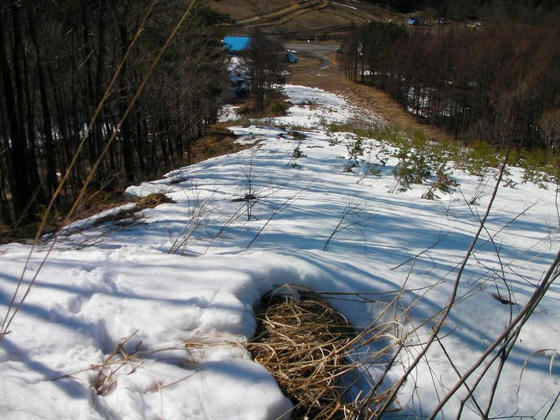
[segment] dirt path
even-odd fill
[[[259,26],[271,26],[284,24],[295,17],[305,13],[324,8],[329,6],[329,0],[321,0],[310,4],[304,3],[295,3],[284,9],[263,15],[256,16],[236,22],[237,25]],[[258,24],[251,25],[255,23]]]
[[[273,12],[267,14],[254,16],[253,17],[237,21],[236,24],[243,25],[270,19],[277,19],[286,15],[301,8],[301,6],[297,4],[292,4],[292,5],[284,9]]]
[[[427,138],[435,140],[452,137],[442,130],[434,126],[419,123],[415,118],[403,110],[399,104],[385,92],[371,87],[349,81],[345,77],[337,62],[337,55],[333,52],[338,48],[337,44],[318,44],[316,48],[311,44],[289,44],[289,48],[299,50],[299,63],[290,66],[290,75],[288,79],[288,83],[320,88],[346,97],[355,105],[379,115],[392,125],[411,134],[421,130]],[[328,57],[330,63],[325,67],[324,56]]]

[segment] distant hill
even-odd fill
[[[560,2],[555,0],[443,0],[364,0],[364,2],[374,5],[382,5],[403,13],[429,10],[440,16],[456,19],[474,19],[497,20],[507,19],[527,23],[552,23],[560,17]]]
[[[229,15],[236,23],[231,24],[230,33],[236,35],[247,35],[255,26],[269,34],[273,34],[286,39],[342,39],[352,27],[361,25],[370,21],[387,22],[405,25],[409,17],[416,15],[432,18],[442,17],[458,23],[469,19],[489,21],[507,20],[535,25],[546,24],[556,24],[560,18],[560,1],[554,0],[376,0],[209,0],[208,5],[218,12]]]
[[[258,27],[265,32],[293,39],[325,39],[342,38],[351,27],[365,23],[372,20],[386,22],[390,21],[403,23],[407,22],[405,16],[400,13],[392,11],[384,7],[359,0],[340,0],[336,1],[322,0],[300,0],[296,1],[282,0],[212,0],[207,3],[216,11],[229,15],[238,23],[232,27],[232,32],[238,34],[245,34],[253,28]]]

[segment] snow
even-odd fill
[[[252,361],[243,344],[253,335],[256,326],[252,306],[266,293],[279,284],[290,283],[321,291],[375,293],[398,291],[406,283],[400,311],[384,317],[398,316],[406,332],[426,321],[446,304],[459,265],[470,244],[493,188],[493,172],[483,181],[455,168],[453,174],[467,200],[477,196],[477,204],[469,208],[459,191],[431,201],[419,198],[429,187],[417,185],[405,192],[390,193],[396,182],[390,171],[397,163],[383,139],[364,139],[366,152],[356,168],[346,172],[351,133],[327,133],[327,123],[360,121],[383,124],[381,119],[353,107],[343,98],[317,89],[287,85],[284,91],[293,104],[287,116],[255,121],[248,127],[231,127],[240,138],[255,147],[176,170],[160,180],[129,187],[128,193],[138,197],[161,191],[177,202],[141,211],[141,223],[121,223],[117,230],[95,224],[102,214],[71,225],[49,253],[49,242],[40,245],[32,252],[24,278],[24,288],[40,268],[38,279],[0,346],[0,418],[145,419],[273,419],[285,415],[292,406],[265,369]],[[519,183],[514,189],[501,187],[486,226],[496,244],[512,295],[514,317],[529,297],[558,250],[559,237],[553,184],[546,190],[521,181],[522,171],[514,167],[510,177]],[[560,346],[560,289],[555,284],[523,331],[505,367],[491,414],[501,416],[532,415],[542,419],[558,391],[560,368],[550,360]],[[463,373],[503,329],[510,316],[510,306],[499,303],[492,294],[508,295],[501,280],[495,280],[502,269],[485,232],[463,274],[458,299],[442,332],[440,341]],[[458,377],[438,344],[434,346],[398,395],[395,415],[425,417]],[[30,245],[10,244],[0,247],[0,310],[5,313],[31,249]],[[358,327],[366,327],[390,298],[382,296],[359,303],[334,297],[329,300]],[[429,334],[434,323],[428,323],[405,341],[406,347],[386,379],[388,386],[396,382]],[[247,221],[246,203],[232,200],[250,192],[257,197]],[[492,374],[475,391],[481,403],[487,400]],[[110,374],[107,393],[97,394],[94,385],[102,377]],[[453,397],[442,414],[454,417],[461,399]],[[297,166],[287,166],[297,145],[306,156],[296,160]],[[324,246],[345,212],[344,227]],[[379,176],[364,174],[368,162],[380,171]],[[469,402],[462,418],[478,418]],[[375,165],[378,154],[385,156],[386,165]],[[557,406],[548,418],[556,418],[560,412]],[[227,109],[228,119],[234,119],[234,108]],[[305,136],[305,140],[295,139],[294,130]],[[114,353],[121,342],[124,351]],[[540,349],[557,349],[534,354]]]

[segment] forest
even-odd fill
[[[560,6],[556,0],[441,0],[365,0],[370,3],[382,5],[403,13],[422,11],[422,13],[432,13],[438,17],[457,19],[483,19],[493,21],[498,20],[515,20],[516,22],[533,23],[545,20],[552,22],[560,16]]]
[[[226,58],[222,43],[224,17],[202,7],[176,0],[154,1],[63,0],[55,2],[1,2],[0,10],[0,225],[12,227],[32,223],[40,218],[53,194],[57,192],[55,208],[66,212],[92,172],[90,190],[111,190],[140,178],[153,177],[173,165],[189,162],[191,142],[201,135],[215,119],[226,94],[225,83],[227,72]]]
[[[560,27],[502,23],[483,26],[474,30],[462,25],[449,25],[430,30],[407,31],[395,25],[372,22],[355,30],[345,41],[345,71],[349,79],[378,87],[391,94],[404,108],[424,122],[443,127],[456,138],[466,141],[484,140],[499,146],[510,145],[518,149],[553,149],[560,146],[560,53],[557,42],[560,37]]]

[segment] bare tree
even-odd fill
[[[257,111],[263,111],[272,94],[274,85],[283,83],[282,72],[287,68],[287,58],[285,50],[282,45],[268,38],[257,28],[252,32],[250,42],[248,47],[244,53],[244,57],[248,65],[251,79],[251,92],[255,99],[255,104]]]

